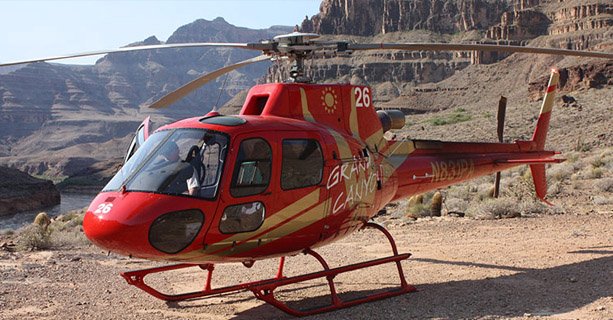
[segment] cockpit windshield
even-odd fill
[[[157,132],[150,136],[109,183],[105,186],[104,191],[118,190],[124,185],[127,191],[145,191],[177,195],[187,195],[210,199],[216,196],[225,157],[227,151],[228,137],[224,134],[208,130],[196,129],[176,129]]]

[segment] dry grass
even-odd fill
[[[59,216],[51,220],[51,222],[48,227],[35,223],[24,227],[16,231],[16,240],[17,250],[24,251],[56,249],[66,247],[72,247],[85,245],[89,243],[82,230],[82,223],[84,214],[84,210],[75,210]]]
[[[51,232],[50,229],[46,229],[39,225],[35,224],[31,224],[22,228],[18,232],[16,240],[16,244],[17,250],[22,251],[45,250],[51,248],[51,244],[50,237]]]
[[[596,205],[606,205],[613,204],[613,197],[597,196],[595,198],[594,196],[593,203]]]
[[[595,185],[597,189],[603,192],[613,192],[613,178],[604,178],[606,179],[601,179],[596,182]]]

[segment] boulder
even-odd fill
[[[56,205],[60,203],[60,193],[52,181],[35,178],[25,173],[15,169],[4,167],[0,167],[0,215],[6,215],[31,210],[36,210]]]

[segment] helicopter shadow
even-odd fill
[[[428,259],[432,263],[455,265],[472,265],[476,267],[495,268],[517,271],[511,275],[474,280],[467,280],[417,285],[418,292],[403,295],[360,305],[326,314],[311,316],[304,319],[328,319],[332,317],[342,319],[393,319],[512,317],[521,317],[527,314],[546,316],[569,312],[587,305],[601,298],[613,296],[613,256],[609,250],[595,250],[584,252],[573,252],[577,254],[586,253],[604,255],[598,258],[550,268],[539,269],[521,268],[463,262]],[[237,314],[231,319],[292,319],[292,317],[266,303]],[[307,309],[322,305],[322,301],[329,301],[329,294],[305,299],[287,304],[298,309]],[[366,296],[380,290],[353,291],[353,295]]]

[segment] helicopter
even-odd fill
[[[405,116],[400,110],[375,110],[371,87],[351,84],[315,84],[304,73],[304,60],[332,55],[346,55],[365,50],[498,51],[590,57],[613,59],[613,53],[485,44],[417,43],[355,43],[343,41],[317,41],[317,34],[295,32],[255,43],[192,43],[130,47],[7,63],[2,66],[128,51],[192,47],[225,47],[259,51],[263,54],[225,67],[199,77],[152,104],[150,108],[164,108],[217,77],[243,66],[272,59],[288,59],[293,62],[287,82],[262,84],[251,87],[239,115],[223,115],[216,111],[165,125],[152,132],[149,117],[139,126],[126,154],[122,167],[90,204],[83,221],[84,234],[97,246],[126,256],[177,263],[170,265],[120,273],[128,283],[162,300],[179,301],[245,291],[291,315],[303,316],[326,312],[415,291],[415,287],[407,283],[401,262],[409,258],[411,253],[399,253],[391,233],[371,219],[390,202],[522,165],[528,165],[532,174],[536,196],[546,202],[546,164],[561,162],[556,151],[544,150],[559,74],[552,70],[532,139],[510,143],[449,142],[436,140],[386,139],[385,132],[405,126]],[[391,254],[385,257],[333,268],[314,249],[339,240],[363,228],[373,228],[383,233],[390,245]],[[395,288],[351,300],[340,299],[334,280],[338,274],[392,263],[397,269],[400,284]],[[279,258],[277,275],[267,279],[221,287],[213,287],[213,275],[216,264],[239,263],[251,268],[258,260]],[[330,291],[330,304],[306,310],[292,308],[274,295],[280,287],[325,277]],[[145,282],[145,276],[186,268],[199,268],[208,272],[203,290],[176,294],[164,293]],[[315,257],[323,270],[290,277],[284,276],[285,258],[300,253]]]

